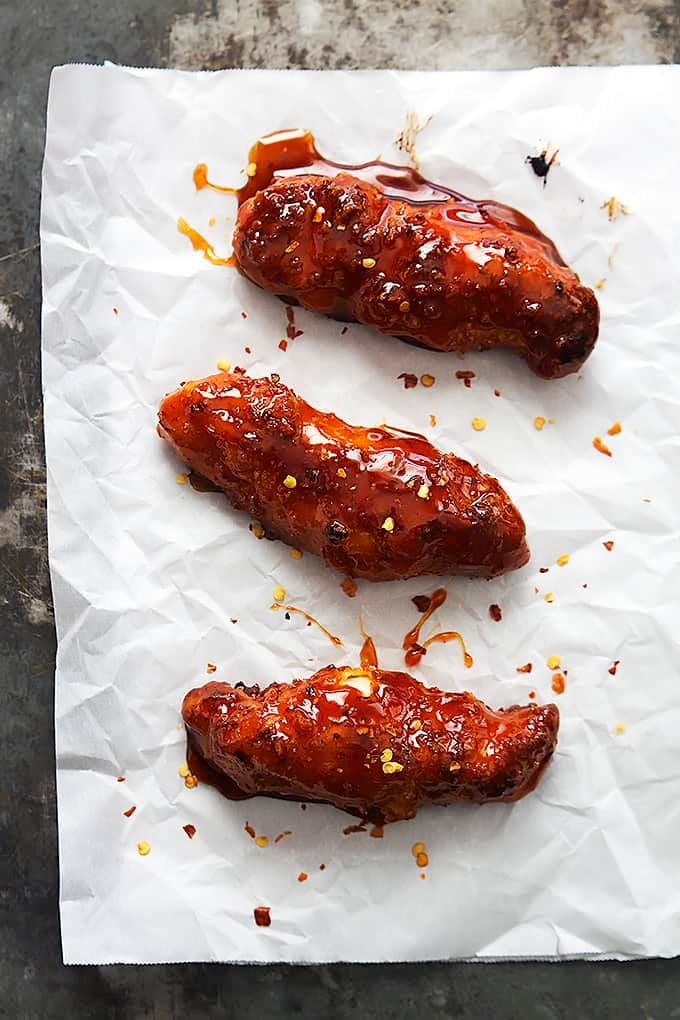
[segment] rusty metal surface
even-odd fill
[[[75,61],[209,68],[229,66],[455,68],[503,68],[562,63],[680,62],[680,0],[650,0],[646,2],[518,0],[434,0],[430,3],[384,0],[272,0],[239,2],[188,0],[90,0],[35,0],[19,4],[4,0],[0,4],[0,568],[0,717],[3,779],[0,789],[0,934],[3,950],[0,966],[0,1016],[15,1018],[108,1017],[408,1017],[543,1020],[572,1017],[636,1017],[658,1020],[680,1015],[680,962],[652,961],[628,964],[551,964],[264,967],[223,966],[66,968],[61,965],[57,904],[58,891],[52,705],[55,644],[47,563],[39,346],[40,280],[38,237],[40,174],[49,70],[54,64]]]

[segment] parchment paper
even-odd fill
[[[181,72],[76,66],[54,70],[49,97],[42,217],[44,290],[43,345],[50,555],[58,635],[56,722],[63,951],[66,963],[189,961],[376,961],[581,955],[671,955],[680,952],[680,690],[678,668],[680,449],[679,203],[680,121],[678,68],[558,69],[508,73]],[[449,598],[437,622],[462,631],[475,662],[466,671],[457,645],[434,646],[417,672],[427,683],[472,691],[495,707],[536,699],[558,701],[563,722],[557,755],[538,790],[517,805],[424,809],[414,821],[388,826],[382,839],[341,833],[353,819],[329,807],[259,799],[232,804],[204,785],[187,790],[177,771],[186,754],[178,709],[185,691],[211,678],[265,684],[309,674],[330,661],[358,663],[360,607],[385,668],[401,667],[400,639],[417,617],[410,599],[440,583],[432,578],[378,585],[361,582],[355,600],[340,591],[341,578],[309,554],[295,562],[283,544],[257,540],[222,497],[175,483],[181,468],[154,433],[158,401],[182,380],[211,373],[221,357],[258,375],[274,371],[312,403],[363,425],[383,422],[420,431],[498,475],[525,515],[533,556],[527,568],[493,582],[446,579]],[[227,256],[235,209],[233,198],[193,189],[192,170],[201,161],[220,184],[239,184],[249,145],[260,133],[297,125],[312,129],[322,152],[335,160],[406,159],[393,145],[410,111],[433,118],[416,143],[424,175],[469,193],[512,203],[536,219],[587,283],[601,285],[602,337],[582,372],[559,382],[541,382],[517,359],[503,354],[437,355],[380,335],[297,310],[298,336],[283,353],[285,306],[229,269],[209,265],[176,229],[181,215]],[[268,608],[279,584],[290,602],[314,614],[346,642],[334,650],[319,630]],[[550,142],[560,151],[545,186],[524,161]],[[560,655],[567,690],[556,698],[546,660]],[[405,391],[399,373],[434,374],[436,385]],[[414,841],[425,842],[430,864],[419,870],[410,851]],[[628,208],[611,220],[602,206],[612,195]],[[271,907],[271,927],[255,926],[253,908]],[[244,830],[246,820],[270,845],[260,849]],[[461,368],[476,372],[469,390],[454,375]],[[595,434],[611,447],[611,459],[592,448]],[[501,623],[489,618],[490,603],[502,606]],[[471,429],[473,415],[487,419],[484,432]]]

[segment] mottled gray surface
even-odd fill
[[[37,244],[44,113],[49,71],[54,64],[73,61],[216,68],[224,66],[458,68],[528,67],[540,63],[680,62],[680,0],[651,0],[647,2],[488,0],[419,3],[384,0],[226,2],[179,0],[3,0],[0,4],[0,586],[0,717],[3,779],[0,789],[0,1016],[11,1018],[114,1017],[410,1017],[539,1020],[576,1017],[663,1020],[680,1016],[680,961],[652,961],[629,964],[549,964],[272,967],[261,968],[224,966],[65,968],[60,963],[53,752],[52,681],[55,646],[46,555],[44,471],[39,366],[40,271]]]

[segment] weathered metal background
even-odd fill
[[[227,966],[64,968],[60,962],[52,704],[54,639],[47,557],[39,347],[40,279],[38,240],[40,177],[49,69],[55,64],[74,61],[208,68],[231,66],[277,67],[514,68],[543,64],[680,62],[680,1],[551,0],[339,0],[244,0],[240,2],[188,0],[0,0],[0,752],[3,772],[0,787],[0,1016],[11,1018],[199,1017],[280,1018],[288,1017],[471,1018],[478,1020],[554,1020],[576,1017],[663,1020],[680,1015],[680,961],[655,961],[627,964],[432,964],[416,966],[232,967]]]

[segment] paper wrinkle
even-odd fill
[[[43,362],[50,558],[58,638],[55,706],[63,948],[66,963],[220,960],[268,962],[667,956],[680,953],[680,770],[677,765],[680,452],[680,316],[677,305],[679,216],[671,171],[680,156],[677,68],[544,69],[505,73],[154,71],[109,66],[56,68],[51,78],[43,186]],[[314,130],[320,150],[336,161],[404,160],[392,145],[410,111],[435,115],[416,143],[423,174],[478,197],[494,197],[529,214],[590,286],[603,278],[601,340],[581,372],[558,382],[543,382],[507,352],[441,356],[371,332],[294,309],[301,336],[279,351],[286,327],[285,305],[232,270],[208,265],[175,228],[180,215],[227,255],[236,211],[235,199],[193,189],[192,167],[206,161],[216,182],[238,184],[250,144],[263,132],[298,125]],[[499,478],[525,516],[532,558],[524,569],[491,582],[423,577],[400,583],[359,583],[356,599],[341,592],[342,578],[309,553],[294,561],[283,544],[256,539],[220,494],[199,494],[175,481],[183,466],[155,434],[157,403],[182,380],[212,374],[220,357],[255,374],[277,373],[311,403],[361,425],[382,422],[423,433]],[[494,707],[555,699],[563,717],[557,753],[536,791],[516,805],[424,807],[415,820],[386,827],[383,839],[341,833],[356,820],[327,806],[260,799],[231,803],[206,786],[186,790],[177,770],[187,754],[178,711],[185,692],[209,680],[265,684],[310,675],[323,665],[359,663],[359,610],[385,668],[404,669],[401,637],[417,619],[411,598],[444,584],[450,598],[429,624],[462,632],[475,664],[465,670],[458,646],[432,647],[415,674],[434,687],[471,691]],[[335,648],[317,628],[269,609],[277,586],[345,642]],[[545,188],[524,161],[551,141],[560,151]],[[404,391],[400,372],[435,375],[434,387]],[[559,654],[567,691],[555,697],[547,658]],[[424,882],[410,852],[414,841],[425,841],[430,860]],[[610,222],[602,205],[613,193],[630,211]],[[256,928],[252,910],[271,906],[272,927]],[[270,844],[261,850],[243,830],[246,819]],[[476,372],[469,390],[454,375],[462,366]],[[592,449],[596,434],[612,449],[612,459]],[[488,419],[485,432],[472,432],[474,415]],[[664,161],[648,158],[664,136]],[[488,616],[491,602],[503,608],[500,623]],[[143,859],[135,848],[142,839],[153,847]],[[614,420],[623,422],[621,435],[606,435]],[[535,416],[555,419],[536,431]]]

